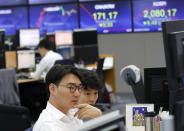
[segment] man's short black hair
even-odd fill
[[[76,75],[81,81],[81,77],[79,73],[79,70],[73,66],[69,65],[62,65],[58,64],[54,66],[53,66],[49,71],[46,76],[46,83],[48,87],[51,83],[58,85],[62,79],[65,75],[70,74],[70,73]]]
[[[48,50],[55,50],[55,43],[49,42],[46,38],[42,40],[41,40],[38,45],[38,48],[46,48]]]
[[[79,69],[75,68],[74,66],[68,65],[62,65],[56,64],[58,65],[55,65],[51,68],[47,74],[45,79],[47,87],[47,91],[49,94],[49,85],[52,83],[56,85],[58,85],[65,75],[66,76],[67,74],[71,74],[69,73],[76,75],[81,81],[81,77],[79,73]]]
[[[85,90],[94,89],[99,91],[100,90],[104,87],[102,81],[99,77],[97,73],[93,71],[84,69],[80,69],[80,74],[82,78],[82,82],[84,86],[85,85],[84,91]]]

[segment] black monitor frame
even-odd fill
[[[154,108],[156,112],[158,112],[160,108],[160,107],[164,107],[164,110],[168,110],[169,106],[169,94],[168,85],[167,72],[166,67],[159,67],[157,68],[144,68],[144,79],[145,93],[145,97],[146,103],[153,103],[155,107]]]
[[[173,71],[174,67],[173,66],[172,59],[169,58],[173,58],[172,57],[171,53],[172,54],[171,50],[172,46],[171,44],[173,44],[169,42],[169,35],[174,32],[184,31],[184,20],[178,20],[176,21],[170,21],[164,22],[162,23],[163,35],[164,46],[165,54],[166,63],[167,69],[167,73],[169,85],[169,90],[177,90],[175,89],[179,88],[179,84],[177,78],[172,77],[174,76]]]
[[[82,61],[85,63],[83,64],[92,64],[97,61],[99,57],[98,50],[98,35],[96,27],[91,29],[77,29],[73,31],[73,37],[74,53],[74,59],[76,63],[78,63]]]
[[[174,43],[170,42],[170,35],[174,32],[179,32],[184,31],[184,20],[178,20],[174,21],[170,21],[162,22],[163,38],[165,54],[165,57],[167,69],[168,84],[169,90],[169,109],[170,113],[173,113],[174,109],[175,102],[179,100],[184,99],[184,96],[178,96],[179,91],[184,93],[184,88],[182,90],[181,87],[184,87],[184,86],[179,80],[179,78],[175,76],[174,71],[175,73],[175,68],[173,64],[172,53],[173,55],[172,44]],[[184,56],[183,57],[184,59]]]
[[[73,31],[73,42],[74,46],[80,46],[93,45],[97,45],[98,43],[98,35],[97,30],[96,28],[93,28],[89,29],[77,29]]]

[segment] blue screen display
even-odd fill
[[[75,4],[63,4],[65,5],[60,5],[42,6],[31,6],[30,9],[30,27],[33,28],[40,28],[40,34],[43,35],[47,32],[52,33],[56,31],[57,30],[72,30],[78,28],[78,24],[77,5]]]
[[[15,34],[17,29],[24,28],[28,28],[28,17],[27,8],[25,7],[13,7],[9,8],[0,8],[0,29],[5,29],[5,33],[6,35],[10,35]]]
[[[122,1],[120,2],[106,2],[86,3],[80,3],[80,28],[97,28],[99,34],[100,33],[115,33],[126,32],[130,32],[132,31],[131,18],[131,10],[130,1]]]
[[[98,1],[113,1],[111,0],[79,0],[79,2],[85,2]],[[123,1],[121,0],[115,0],[118,1]]]
[[[27,4],[27,0],[0,0],[0,6],[4,6],[13,5],[23,5]]]
[[[52,3],[56,3],[69,2],[77,2],[77,0],[29,0],[29,4],[43,4]]]
[[[183,9],[184,1],[182,0],[169,0],[165,1],[151,0],[134,0],[133,2],[134,26],[134,30],[135,32],[154,31],[160,31],[162,30],[161,26],[161,22],[164,21],[182,19],[184,19],[184,7]]]

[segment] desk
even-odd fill
[[[116,94],[116,85],[115,70],[115,56],[111,54],[103,54],[99,56],[99,58],[112,57],[113,59],[113,63],[112,67],[108,68],[109,67],[103,67],[104,76],[105,82],[111,86],[114,94],[115,92]],[[95,64],[87,65],[87,68],[91,68],[92,69],[97,67],[97,63],[93,63]]]
[[[33,78],[29,79],[18,79],[18,84],[26,83],[33,82],[43,81],[45,79],[41,78]]]

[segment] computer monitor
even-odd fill
[[[114,111],[113,111],[103,115],[100,117],[90,120],[86,122],[80,127],[76,130],[81,131],[125,131],[124,121],[125,123],[124,115],[120,114],[119,111],[120,110],[116,110]]]
[[[36,47],[38,44],[40,40],[40,36],[39,29],[35,29],[37,28],[33,29],[20,29],[19,32],[19,38],[20,46],[23,47]]]
[[[17,68],[20,69],[25,69],[34,68],[35,66],[35,51],[33,50],[20,50],[18,51],[17,52],[17,64],[18,64]]]
[[[73,38],[74,46],[78,46],[93,45],[97,45],[98,41],[97,29],[95,28],[91,28],[93,29],[75,29],[73,32]]]
[[[2,131],[24,131],[31,126],[30,115],[28,108],[20,106],[8,105],[0,104],[0,127]]]
[[[3,51],[5,47],[4,48],[5,44],[4,46],[5,34],[5,30],[0,30],[0,51]]]
[[[167,72],[165,67],[161,67],[159,68],[144,68],[144,79],[145,93],[145,97],[146,103],[152,103],[156,106],[154,108],[156,112],[158,112],[161,106],[162,108],[163,106],[164,110],[168,110],[169,108],[169,94],[168,85]]]
[[[178,91],[181,87],[182,89],[184,85],[183,79],[184,75],[184,52],[183,43],[184,37],[183,33],[184,29],[184,20],[178,20],[174,21],[167,21],[162,23],[163,37],[164,43],[164,47],[167,70],[168,84],[170,94],[169,99],[169,109],[172,114],[174,110],[174,105],[177,100],[182,99],[184,99],[184,96],[179,96]],[[176,101],[176,97],[178,97],[178,98]],[[183,91],[184,93],[184,90]]]
[[[55,34],[55,41],[57,48],[59,46],[72,45],[73,43],[73,32],[71,31],[56,31]]]
[[[98,45],[97,30],[95,29],[78,29],[73,31],[74,53],[74,58],[77,63],[80,63],[78,62],[82,61],[86,64],[91,64],[97,61],[98,59]]]

